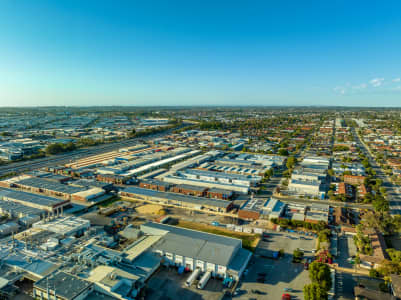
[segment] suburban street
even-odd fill
[[[390,210],[390,214],[394,215],[401,214],[401,196],[399,192],[400,191],[400,187],[392,182],[390,178],[386,175],[382,169],[377,163],[374,157],[369,148],[363,141],[359,135],[355,131],[355,135],[358,144],[364,153],[364,154],[368,156],[370,164],[375,172],[377,177],[382,180],[383,184],[387,191],[387,199],[389,202]]]

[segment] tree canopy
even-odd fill
[[[309,269],[309,276],[312,282],[316,283],[326,291],[330,290],[332,282],[331,277],[331,275],[329,267],[325,264],[320,262],[315,261],[310,264]]]
[[[305,285],[303,289],[304,295],[304,299],[307,300],[326,300],[328,297],[327,291],[323,288],[317,283],[310,283],[312,284]]]

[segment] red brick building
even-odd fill
[[[344,182],[348,184],[356,185],[360,185],[364,183],[364,180],[367,178],[364,176],[348,175],[344,175]]]
[[[192,185],[180,184],[182,185],[177,185],[173,187],[172,187],[171,191],[177,193],[193,196],[196,196],[201,197],[205,196],[207,192],[207,188],[205,187],[194,186]]]
[[[144,188],[159,191],[165,192],[169,191],[169,190],[171,186],[169,183],[161,181],[155,180],[144,180],[139,183],[139,187]]]
[[[227,200],[231,200],[233,196],[233,192],[229,190],[215,188],[211,188],[207,190],[207,197],[217,199]]]

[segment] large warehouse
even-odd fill
[[[40,210],[44,210],[49,212],[53,212],[58,210],[61,212],[63,207],[70,204],[70,201],[68,200],[59,199],[43,195],[41,195],[20,191],[13,190],[9,189],[2,189],[0,192],[0,196],[2,200],[16,202],[29,207],[35,208]]]
[[[42,193],[51,196],[61,197],[65,199],[83,201],[88,201],[100,196],[105,193],[103,189],[98,187],[89,187],[75,186],[63,184],[49,180],[35,177],[30,177],[32,178],[27,178],[14,182],[14,186],[22,189],[30,191],[36,193]]]
[[[128,187],[121,191],[120,192],[120,196],[130,198],[137,200],[144,201],[156,202],[165,205],[171,205],[180,206],[185,208],[196,209],[202,209],[210,211],[226,212],[232,209],[233,205],[231,201],[214,199],[200,197],[188,196],[174,193],[164,192],[135,187]]]
[[[173,184],[177,185],[178,184],[183,184],[196,186],[210,188],[214,188],[228,190],[238,193],[247,194],[249,193],[249,186],[238,185],[231,183],[225,183],[214,181],[215,182],[197,179],[189,178],[183,176],[177,175],[172,175],[170,174],[166,176],[163,176],[163,181]]]
[[[152,247],[153,252],[157,253],[163,257],[164,261],[174,265],[186,267],[193,271],[199,268],[201,272],[211,272],[211,275],[222,278],[231,277],[236,281],[240,278],[248,263],[252,255],[250,251],[242,248],[242,240],[213,234],[157,223],[149,222],[141,226],[141,231],[148,235],[163,236]]]

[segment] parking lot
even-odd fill
[[[274,252],[283,249],[285,253],[292,255],[294,250],[298,248],[303,251],[307,255],[312,255],[312,250],[316,248],[316,239],[311,236],[307,236],[293,233],[281,232],[270,231],[265,233],[269,236],[263,238],[260,242],[255,252],[255,255],[266,255],[268,256]]]
[[[177,269],[172,267],[172,268],[163,267],[155,274],[154,274],[148,282],[148,287],[146,290],[146,295],[145,299],[156,300],[194,300],[219,300],[223,295],[223,289],[222,280],[215,279],[211,278],[205,287],[201,290],[196,288],[196,284],[194,284],[190,287],[185,286],[185,282],[191,273],[178,274]]]
[[[315,249],[316,241],[314,237],[300,235],[281,232],[270,232],[265,240],[262,240],[258,246],[248,268],[248,273],[243,278],[239,288],[239,295],[234,298],[243,299],[281,299],[283,293],[289,293],[293,299],[303,299],[303,286],[310,283],[308,271],[304,269],[304,265],[300,263],[292,263],[292,255],[295,248],[304,249],[304,254],[306,258],[313,258],[312,248]],[[278,251],[284,249],[284,257],[277,259],[264,258],[271,255],[274,251]],[[264,283],[259,279],[264,278]],[[289,288],[289,292],[284,290]]]

